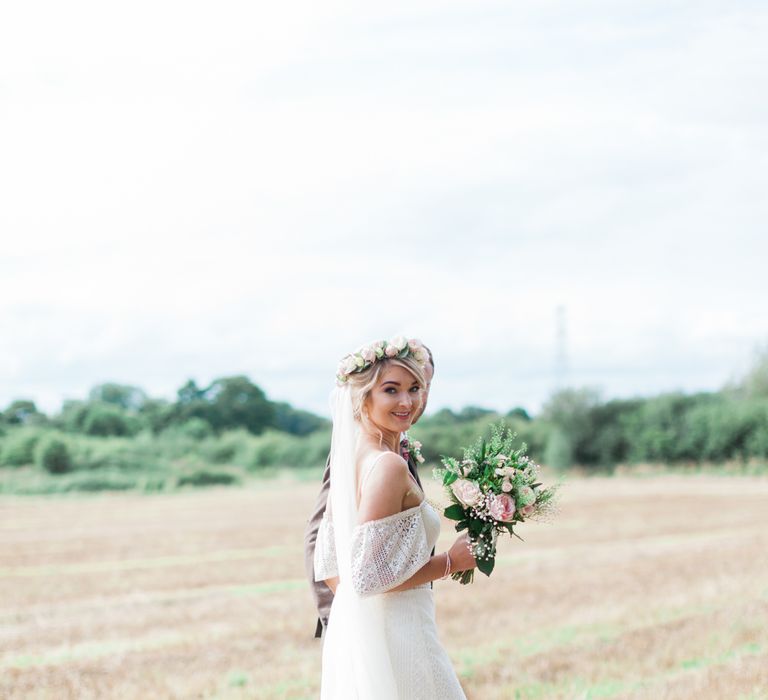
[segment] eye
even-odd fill
[[[420,387],[418,386],[414,386],[412,387],[411,388],[411,392],[416,392],[420,391]]]
[[[394,387],[388,387],[384,389],[386,393],[391,393],[396,391]]]

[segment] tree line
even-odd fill
[[[138,387],[113,383],[96,385],[83,400],[66,401],[58,413],[46,416],[29,400],[15,400],[0,413],[0,467],[30,467],[39,474],[70,474],[71,481],[60,480],[57,489],[142,488],[146,490],[164,489],[184,484],[237,483],[244,475],[280,467],[323,467],[330,444],[330,421],[319,416],[267,398],[263,390],[245,376],[221,377],[201,388],[192,379],[179,388],[174,401],[152,398]],[[768,350],[759,355],[752,369],[741,379],[717,391],[690,394],[675,392],[640,398],[602,400],[597,389],[571,388],[553,394],[538,415],[532,417],[519,406],[503,413],[474,405],[455,411],[445,408],[423,417],[411,431],[412,437],[421,441],[426,462],[438,463],[443,455],[459,456],[461,449],[489,430],[491,424],[503,419],[528,446],[529,454],[538,462],[554,468],[581,467],[589,471],[643,463],[674,465],[737,463],[764,468],[768,461]],[[23,493],[27,486],[17,487],[0,474],[0,490]]]
[[[191,379],[178,389],[175,401],[151,398],[139,387],[114,383],[103,383],[92,388],[86,399],[65,401],[59,413],[49,416],[40,411],[32,400],[16,400],[0,413],[0,427],[25,426],[48,427],[70,433],[104,437],[113,436],[133,436],[145,430],[158,434],[170,428],[185,427],[193,434],[203,437],[241,428],[255,435],[259,435],[269,428],[295,435],[306,435],[329,425],[328,421],[310,412],[293,408],[289,403],[269,401],[263,390],[244,375],[216,379],[204,388]]]

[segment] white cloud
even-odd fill
[[[247,372],[273,396],[322,411],[336,358],[365,339],[402,331],[421,336],[435,351],[439,371],[431,405],[539,406],[554,383],[554,308],[563,303],[568,309],[568,352],[572,382],[603,384],[608,394],[648,393],[669,388],[716,388],[741,366],[755,343],[768,335],[763,314],[768,283],[761,267],[768,249],[761,226],[768,212],[762,189],[768,163],[764,105],[759,89],[768,71],[764,41],[768,12],[753,3],[650,3],[633,7],[611,3],[395,3],[374,7],[341,3],[234,3],[219,7],[171,2],[133,4],[129,12],[95,3],[15,5],[0,31],[0,186],[5,200],[0,212],[0,404],[23,394],[55,409],[61,397],[82,395],[94,382],[117,378],[169,396],[190,375],[203,382],[225,374]]]

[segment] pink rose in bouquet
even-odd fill
[[[496,520],[503,522],[513,522],[515,511],[516,510],[514,501],[510,496],[505,493],[493,495],[489,500],[488,509],[491,516]]]
[[[456,497],[464,506],[469,507],[476,505],[482,500],[483,496],[482,492],[476,483],[465,479],[457,479],[451,486],[453,493]]]

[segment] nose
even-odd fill
[[[410,409],[412,405],[413,401],[411,394],[409,392],[401,393],[400,398],[399,405],[405,408]]]

